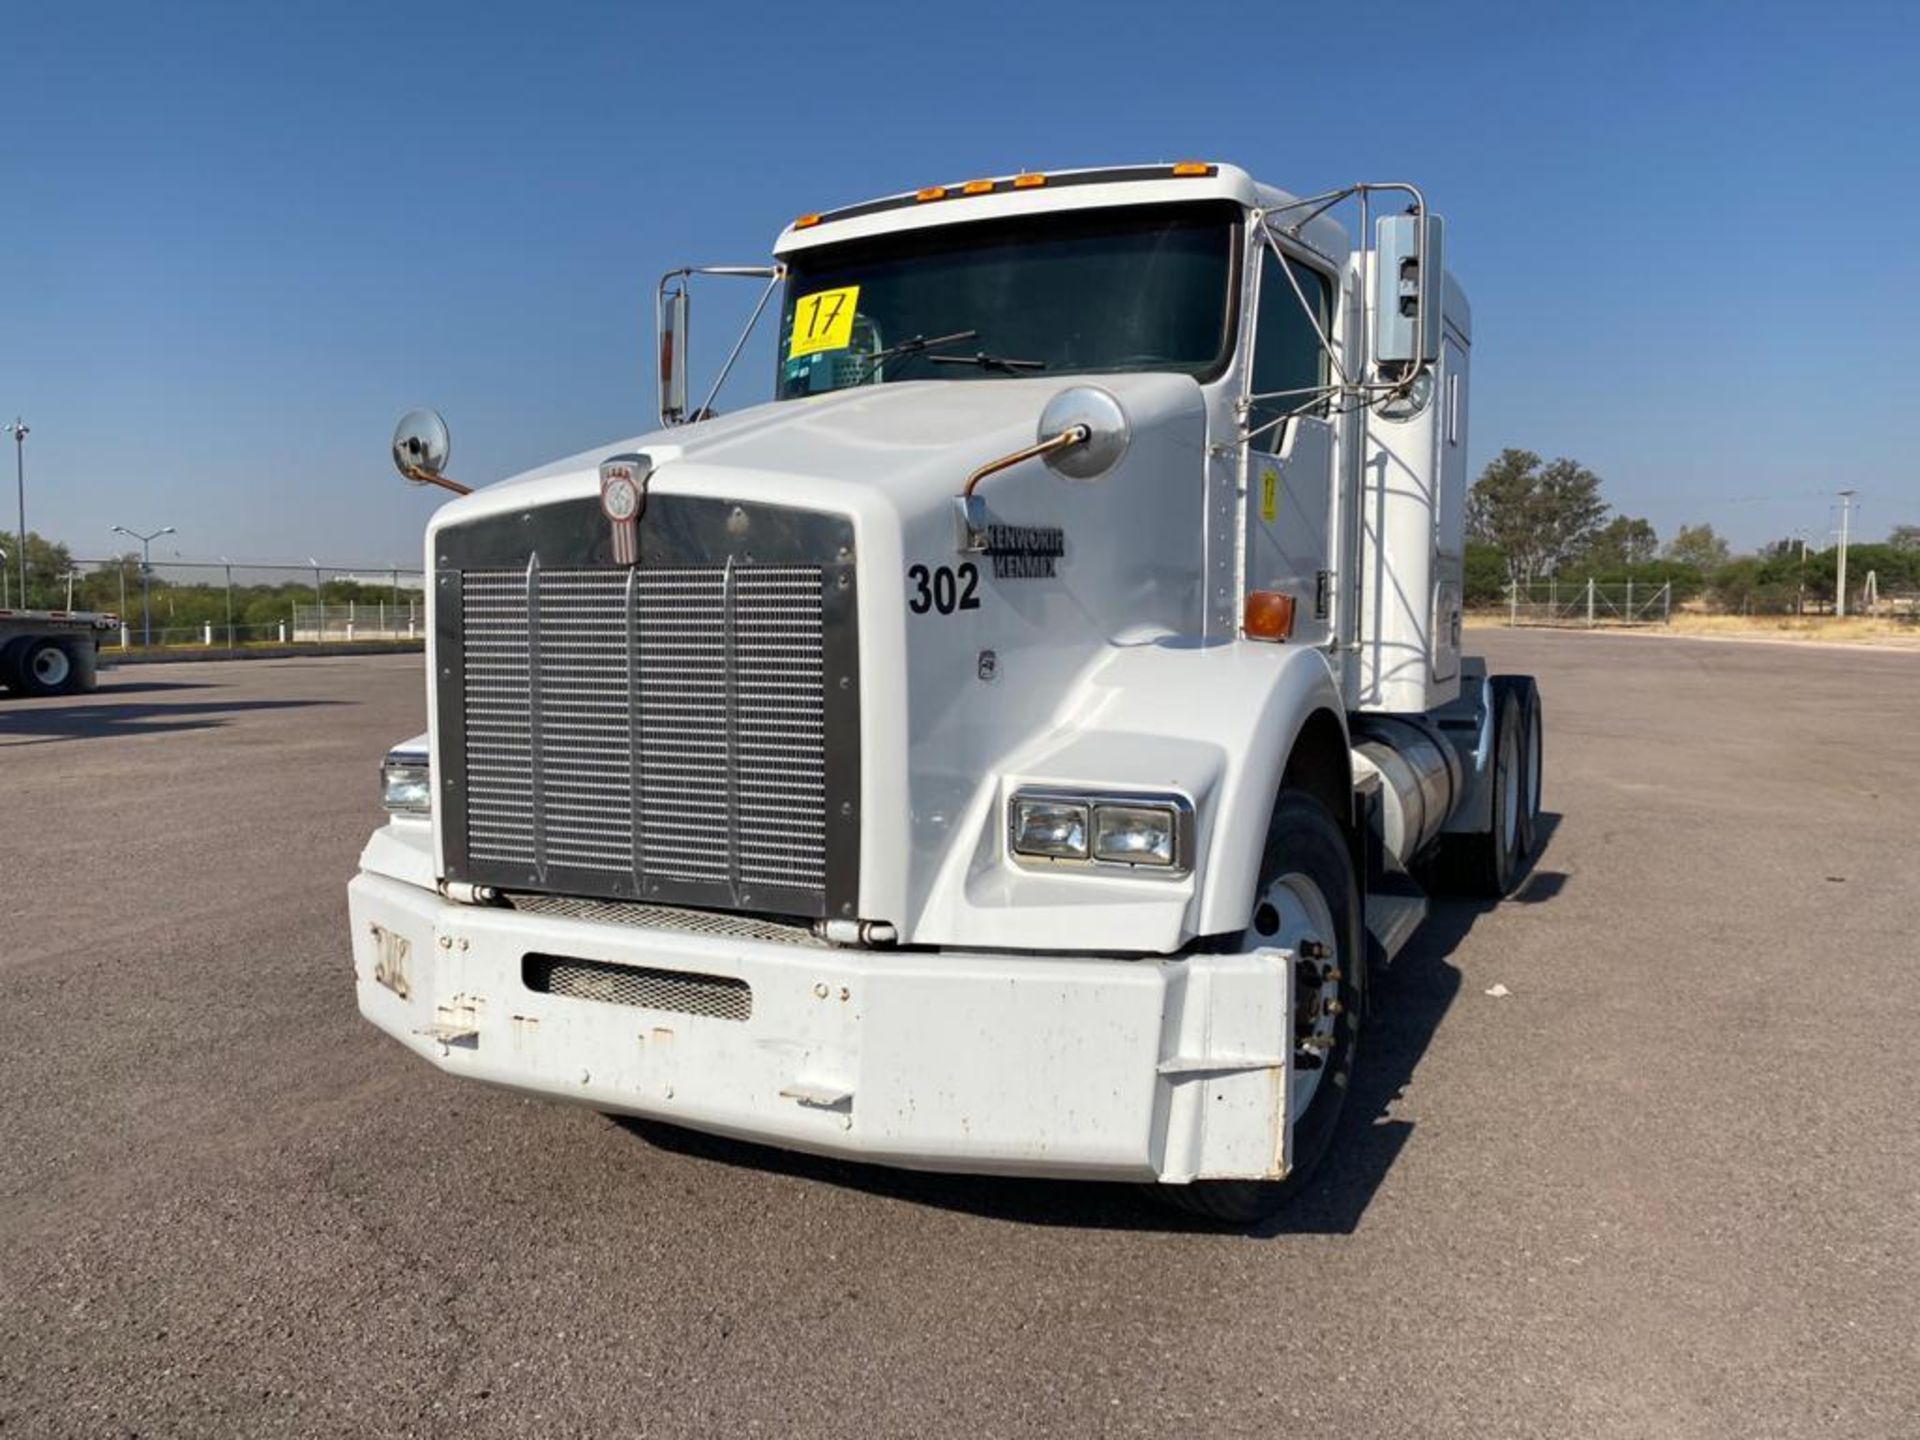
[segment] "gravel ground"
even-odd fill
[[[1110,1435],[1336,1433],[1372,1436],[1889,1436],[1920,1433],[1920,1082],[1916,1078],[1920,656],[1503,631],[1475,637],[1498,667],[1536,671],[1549,708],[1549,845],[1519,898],[1497,908],[1444,904],[1387,981],[1343,1138],[1318,1187],[1279,1224],[1252,1236],[1196,1228],[1123,1188],[914,1176],[783,1155],[509,1097],[440,1077],[357,1019],[347,958],[344,885],[375,813],[374,763],[385,744],[421,728],[417,657],[158,666],[109,675],[97,696],[0,705],[0,1435]]]

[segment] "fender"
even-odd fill
[[[980,788],[955,828],[956,839],[908,936],[915,943],[1114,953],[1172,953],[1196,936],[1239,931],[1247,922],[1275,795],[1297,738],[1315,712],[1324,712],[1346,738],[1341,696],[1325,655],[1319,649],[1237,641],[1204,643],[1175,636],[1110,647],[1076,684],[1055,728],[1012,754]],[[1185,795],[1195,808],[1195,864],[1183,880],[1082,872],[1051,874],[1019,869],[1006,861],[1003,830],[1006,800],[1014,790],[1026,785],[1119,790],[1172,790]]]

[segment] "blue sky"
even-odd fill
[[[1920,336],[1920,18],[1897,5],[958,5],[111,5],[9,5],[0,83],[0,407],[28,418],[28,523],[91,556],[111,549],[110,523],[180,529],[162,545],[190,557],[410,562],[432,500],[394,477],[385,450],[397,414],[430,402],[451,421],[458,475],[481,482],[651,425],[650,343],[642,303],[661,270],[684,261],[758,261],[790,216],[904,188],[1013,170],[1190,157],[1229,160],[1301,194],[1357,179],[1417,179],[1449,222],[1449,260],[1475,305],[1474,467],[1508,444],[1580,459],[1602,474],[1608,499],[1660,528],[1708,519],[1740,545],[1834,525],[1833,489],[1857,486],[1864,534],[1920,518],[1915,338]],[[695,332],[718,347],[744,293],[702,307]],[[764,396],[767,368],[756,365],[733,404]]]

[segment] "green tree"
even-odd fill
[[[1468,494],[1467,525],[1470,538],[1496,547],[1506,555],[1511,577],[1523,581],[1554,572],[1591,547],[1609,508],[1599,495],[1600,477],[1571,459],[1561,458],[1546,462],[1529,450],[1505,449],[1485,469]]]
[[[72,567],[72,556],[67,546],[48,540],[30,529],[26,536],[26,595],[24,599],[17,593],[19,584],[19,565],[17,536],[0,537],[0,549],[7,553],[6,567],[13,590],[10,597],[14,605],[21,608],[64,608],[66,578]]]
[[[1470,540],[1465,545],[1463,590],[1465,604],[1469,607],[1492,605],[1504,600],[1509,571],[1507,557],[1497,547],[1480,541]]]
[[[1682,526],[1666,548],[1666,558],[1700,571],[1703,575],[1714,571],[1728,564],[1731,557],[1730,547],[1724,539],[1716,535],[1710,523],[1696,526]]]
[[[1657,533],[1651,523],[1645,519],[1618,515],[1598,531],[1581,562],[1585,568],[1597,574],[1608,574],[1646,565],[1657,556],[1659,549]]]
[[[1893,549],[1910,552],[1920,552],[1920,526],[1912,523],[1893,526],[1886,543]]]

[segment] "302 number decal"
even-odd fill
[[[966,562],[956,567],[941,566],[930,569],[927,565],[915,564],[908,569],[907,576],[910,587],[909,610],[916,614],[925,614],[931,611],[944,615],[981,608],[978,596],[979,570],[973,562]]]

